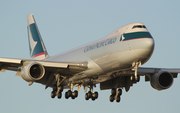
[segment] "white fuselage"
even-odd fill
[[[114,72],[114,71],[128,68],[132,67],[133,63],[138,62],[142,64],[144,64],[151,56],[153,52],[154,48],[154,41],[152,37],[150,35],[147,29],[142,27],[133,28],[133,26],[140,25],[144,26],[143,25],[142,23],[132,23],[134,24],[129,24],[120,28],[119,28],[104,38],[96,41],[71,50],[46,59],[46,61],[67,62],[78,62],[87,61],[88,63],[88,69],[82,73],[75,76],[70,79],[72,81],[78,80],[95,76],[104,75]]]

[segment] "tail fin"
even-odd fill
[[[31,14],[27,16],[27,25],[28,33],[29,43],[30,53],[31,59],[42,60],[48,58],[49,56],[46,49],[42,39],[39,31],[34,18],[33,14]]]

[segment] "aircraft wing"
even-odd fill
[[[138,75],[142,75],[141,76],[145,75],[145,81],[149,81],[151,77],[152,76],[157,73],[166,73],[164,72],[169,73],[174,77],[172,78],[177,78],[178,73],[180,73],[180,68],[153,68],[139,67],[138,70]]]
[[[145,76],[145,81],[150,81],[151,86],[155,89],[159,90],[163,90],[169,88],[173,83],[173,78],[177,78],[178,73],[180,73],[180,68],[155,68],[139,67],[137,71],[137,74],[139,79],[138,81],[134,81],[134,77],[135,73],[133,70],[122,71],[122,72],[112,74],[111,79],[100,83],[100,88],[101,90],[112,89],[114,87],[119,87],[123,88],[124,87],[126,91],[129,91],[130,87],[137,83],[140,79],[140,76]]]
[[[80,72],[78,71],[86,70],[87,68],[87,62],[57,62],[37,60],[29,60],[21,59],[5,58],[0,58],[0,70],[1,72],[5,72],[6,70],[17,71],[21,71],[21,67],[31,63],[36,63],[40,64],[44,67],[46,68],[63,69],[69,69],[69,71]]]

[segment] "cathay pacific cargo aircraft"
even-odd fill
[[[17,71],[16,75],[21,77],[21,78],[29,83],[29,86],[34,83],[39,83],[45,85],[45,88],[52,87],[51,97],[53,98],[57,97],[59,100],[62,96],[63,89],[69,89],[64,93],[66,99],[70,98],[74,99],[78,97],[78,93],[83,85],[84,89],[85,95],[85,100],[93,99],[91,100],[95,101],[98,97],[98,92],[92,90],[95,86],[96,88],[96,84],[100,84],[100,89],[103,90],[111,89],[111,94],[109,97],[110,102],[117,101],[115,102],[120,102],[123,87],[127,93],[133,84],[139,82],[141,76],[145,76],[145,81],[149,81],[152,87],[157,90],[163,90],[167,89],[171,87],[173,83],[173,79],[177,77],[178,73],[180,73],[180,69],[158,68],[146,68],[140,67],[149,60],[153,52],[154,48],[154,42],[153,38],[143,23],[134,23],[126,25],[117,29],[105,37],[96,41],[87,44],[57,55],[50,57],[44,44],[36,23],[34,18],[32,14],[27,16],[28,40],[29,38],[30,55],[31,59],[28,60],[24,59],[4,58],[0,58],[0,71],[5,72],[6,70]]]

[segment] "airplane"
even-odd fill
[[[65,97],[66,99],[70,98],[74,99],[78,97],[78,93],[82,87],[84,87],[85,97],[85,101],[90,99],[93,101],[97,99],[99,95],[97,91],[93,92],[94,87],[98,84],[100,84],[100,90],[111,90],[111,94],[109,97],[109,102],[120,102],[123,88],[127,93],[130,89],[130,87],[139,82],[141,76],[145,76],[145,81],[149,81],[152,87],[157,90],[163,90],[167,89],[171,87],[175,77],[176,79],[179,72],[180,74],[180,69],[160,68],[150,68],[140,67],[144,64],[150,59],[152,54],[153,54],[155,42],[152,36],[144,24],[138,22],[129,24],[119,28],[114,31],[105,37],[96,41],[87,44],[54,56],[49,56],[44,44],[38,28],[34,18],[33,14],[27,15],[27,23],[28,35],[30,51],[30,55],[31,59],[2,58],[0,58],[0,71],[5,72],[6,70],[15,71],[17,72],[16,75],[21,77],[21,78],[29,83],[29,86],[35,82],[40,84],[45,85],[45,89],[52,88],[51,97],[61,99],[63,90],[68,89],[65,93]],[[75,86],[78,89],[74,90]]]

